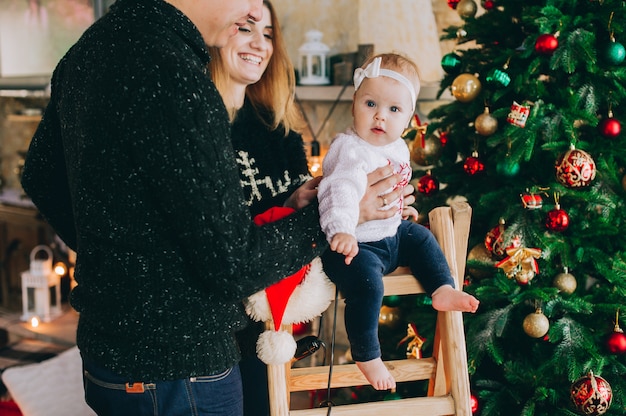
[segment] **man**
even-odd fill
[[[86,402],[100,415],[242,415],[241,383],[238,366],[239,354],[233,335],[246,322],[239,300],[295,272],[328,247],[318,223],[317,206],[308,206],[283,220],[261,227],[254,226],[243,199],[230,138],[228,115],[206,68],[210,58],[206,45],[221,46],[247,21],[261,19],[262,0],[118,0],[107,14],[90,27],[59,63],[52,77],[50,101],[26,157],[22,185],[54,230],[77,254],[75,277],[78,284],[71,294],[70,303],[80,314],[76,339],[83,358]]]

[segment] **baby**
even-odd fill
[[[412,174],[409,151],[401,135],[414,113],[420,85],[417,66],[410,60],[399,54],[381,54],[368,60],[354,75],[355,92],[352,105],[353,127],[334,138],[323,163],[324,177],[320,183],[318,195],[321,225],[332,248],[321,257],[325,272],[345,297],[345,324],[353,359],[370,384],[378,390],[395,389],[396,382],[382,361],[378,332],[378,317],[384,293],[382,277],[400,266],[408,266],[431,296],[433,308],[440,311],[452,311],[475,312],[480,304],[476,298],[456,288],[445,257],[432,233],[427,228],[405,218],[417,218],[417,211],[411,206],[403,219],[402,198],[390,202],[381,194],[381,210],[395,210],[395,215],[387,219],[369,221],[359,225],[359,202],[367,186],[367,174],[376,168],[389,164],[404,178],[397,186],[407,186]]]

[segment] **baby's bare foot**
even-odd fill
[[[364,362],[356,362],[357,366],[372,386],[378,390],[387,390],[396,388],[396,384],[395,380],[384,364],[381,358],[377,358],[372,360]]]
[[[470,312],[474,313],[478,308],[480,302],[472,295],[456,289],[449,285],[445,285],[438,288],[432,295],[432,302],[433,308],[439,311],[453,311]]]

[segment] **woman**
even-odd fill
[[[312,178],[309,171],[302,136],[296,131],[305,125],[295,104],[295,75],[273,7],[269,1],[264,1],[263,16],[259,22],[250,21],[239,29],[239,33],[230,39],[226,46],[211,51],[212,60],[210,66],[212,77],[224,101],[232,120],[232,142],[240,169],[240,177],[244,195],[253,216],[261,213],[274,206],[288,206],[298,210],[317,199],[317,186],[321,178]],[[266,366],[257,358],[255,347],[258,336],[263,330],[263,323],[251,323],[247,329],[237,334],[243,357],[240,364],[244,389],[244,405],[245,415],[267,415],[269,410],[267,385],[259,380],[266,380]],[[390,176],[391,168],[382,168],[371,174],[370,181],[372,185],[360,204],[362,219],[386,218],[389,212],[380,210],[380,194],[398,182],[398,176]],[[389,201],[398,199],[403,190],[399,189],[385,196]],[[408,205],[415,200],[410,195],[406,200]],[[405,193],[412,193],[412,187],[405,188]]]

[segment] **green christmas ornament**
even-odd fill
[[[519,173],[520,167],[518,163],[512,160],[507,156],[505,159],[497,163],[496,168],[496,172],[501,175],[507,177],[514,177]]]
[[[385,296],[383,299],[383,305],[391,307],[394,307],[399,306],[401,299],[399,295],[391,295],[389,296]]]
[[[445,72],[449,73],[453,73],[459,70],[461,63],[461,59],[456,53],[452,52],[444,55],[441,61],[441,65]]]
[[[399,400],[403,399],[403,397],[398,393],[395,391],[393,391],[388,394],[384,396],[384,401]]]
[[[494,86],[499,88],[503,88],[509,86],[511,79],[507,72],[494,68],[489,71],[486,76],[485,79],[488,85]]]
[[[622,44],[618,42],[613,39],[605,49],[603,52],[604,59],[611,65],[619,65],[625,60],[626,56],[626,48]]]

